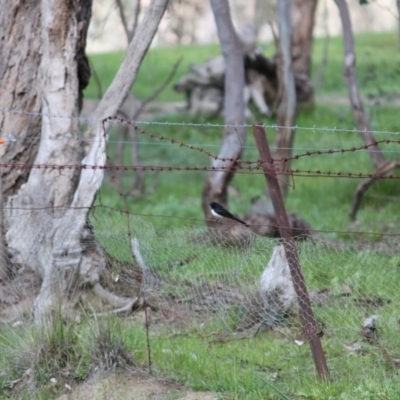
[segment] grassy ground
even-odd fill
[[[400,277],[400,259],[397,253],[353,249],[341,250],[327,249],[323,244],[301,244],[300,259],[309,289],[325,290],[325,298],[314,307],[316,318],[324,333],[322,341],[332,378],[331,382],[321,382],[316,378],[309,348],[297,319],[284,319],[276,331],[261,330],[254,338],[255,329],[242,332],[247,339],[241,340],[233,333],[249,315],[255,316],[251,300],[257,289],[259,276],[277,241],[256,238],[242,247],[226,248],[196,241],[196,229],[156,231],[136,219],[131,219],[133,234],[142,234],[143,254],[149,265],[153,266],[164,283],[154,287],[149,302],[168,294],[177,300],[172,307],[156,313],[150,312],[149,336],[153,374],[187,385],[196,390],[217,392],[221,399],[285,399],[272,389],[271,385],[291,399],[396,399],[400,395],[398,370],[395,363],[400,353],[398,338],[398,309],[399,297],[397,283]],[[77,324],[56,319],[52,328],[37,332],[32,326],[1,327],[0,334],[1,363],[0,388],[5,389],[13,382],[22,398],[53,398],[64,389],[65,384],[73,386],[100,370],[112,371],[125,368],[149,367],[146,334],[142,318],[93,317],[89,308]],[[129,252],[123,232],[117,233],[98,213],[94,225],[100,241],[122,258]],[[382,348],[364,340],[359,328],[364,317],[379,313],[378,336]],[[240,302],[230,301],[219,302],[216,293],[222,293],[222,289],[202,295],[205,283],[226,289],[233,288],[235,294],[243,296]],[[197,255],[193,262],[180,266],[175,262],[189,255]],[[210,297],[213,301],[204,306],[203,301]],[[347,286],[351,292],[344,292],[343,285]],[[294,340],[305,342],[299,346]]]
[[[316,378],[308,344],[297,346],[293,339],[304,339],[297,324],[282,326],[282,333],[262,332],[250,340],[211,343],[215,331],[234,328],[243,310],[232,314],[214,312],[205,320],[184,321],[179,327],[171,322],[161,323],[155,315],[149,331],[154,375],[168,377],[196,389],[213,391],[225,399],[270,399],[286,398],[273,390],[271,384],[291,399],[396,399],[400,397],[399,372],[392,361],[400,355],[398,340],[398,289],[400,259],[397,253],[366,250],[329,250],[320,245],[314,246],[304,245],[300,255],[309,289],[328,290],[329,300],[314,308],[318,322],[324,326],[325,334],[322,340],[332,377],[332,382],[321,382]],[[199,199],[207,173],[201,172],[148,172],[146,176],[146,193],[140,197],[122,201],[109,175],[96,203],[130,210],[141,219],[132,219],[131,230],[146,247],[145,256],[150,265],[159,265],[158,273],[171,279],[181,279],[192,284],[208,280],[218,283],[215,273],[224,272],[231,283],[240,278],[245,287],[256,290],[258,278],[270,255],[275,242],[255,239],[250,251],[215,248],[187,241],[196,230],[205,227]],[[64,390],[63,384],[84,380],[97,369],[111,370],[128,365],[146,367],[148,363],[145,329],[137,320],[112,318],[95,320],[83,317],[79,324],[65,324],[59,321],[46,333],[36,332],[33,327],[0,327],[0,390],[4,390],[4,399],[18,393],[24,398],[52,398]],[[356,223],[351,223],[347,216],[358,180],[341,178],[296,177],[287,200],[287,208],[304,218],[324,238],[345,240],[349,245],[360,240],[377,241],[381,233],[398,232],[400,219],[398,211],[399,185],[393,180],[377,182],[364,199]],[[360,35],[356,40],[360,86],[364,96],[380,96],[385,104],[375,104],[367,108],[373,129],[383,131],[398,131],[398,111],[389,101],[400,92],[398,81],[400,74],[397,35],[393,34]],[[317,129],[297,129],[294,153],[301,154],[308,150],[346,148],[362,145],[359,135],[349,132],[333,132],[332,128],[353,130],[354,126],[348,106],[316,105],[314,109],[300,111],[297,126]],[[218,46],[188,47],[152,50],[146,58],[133,91],[141,99],[149,95],[168,73],[172,65],[180,56],[184,57],[177,76],[185,73],[190,62],[199,62],[218,53]],[[190,143],[217,154],[223,132],[221,127],[173,125],[178,122],[219,123],[223,121],[177,115],[168,117],[169,125],[145,125],[146,131]],[[210,160],[205,154],[140,135],[141,160],[145,165],[209,166]],[[293,163],[292,168],[329,171],[372,172],[373,167],[366,153],[353,153],[304,157]],[[93,215],[93,224],[102,244],[118,259],[129,261],[125,216],[121,222],[112,216],[101,226],[99,215]],[[229,197],[229,207],[240,216],[246,213],[253,198],[261,195],[266,183],[260,174],[237,174],[231,184],[238,190]],[[340,38],[331,38],[328,65],[318,95],[344,96],[346,92],[342,76],[342,47]],[[102,82],[103,91],[109,85],[123,53],[92,55],[91,59]],[[380,341],[387,354],[361,337],[360,328],[363,318],[379,313],[378,329]],[[169,262],[184,258],[193,252],[201,255],[182,269],[169,266]],[[314,51],[314,78],[320,69],[323,40],[317,40]],[[250,130],[245,151],[245,159],[255,160],[258,156]],[[398,159],[399,146],[391,144],[382,146],[388,159]],[[161,101],[183,100],[172,89],[172,83],[160,97]],[[112,160],[118,133],[116,128],[111,134],[110,155]],[[123,177],[124,190],[129,190],[134,178],[130,172]],[[85,93],[90,97],[96,97],[96,87],[92,81]],[[159,289],[179,292],[182,297],[187,294],[181,286]],[[368,300],[380,298],[384,303],[378,307],[367,305]],[[365,237],[348,231],[365,231],[378,233]],[[127,144],[124,163],[131,163]],[[274,133],[271,128],[267,134],[273,144]],[[9,392],[10,383],[17,391]],[[345,286],[351,291],[343,296]],[[53,377],[59,384],[50,383]],[[272,119],[263,122],[274,124]]]

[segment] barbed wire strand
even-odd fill
[[[301,130],[315,132],[321,131],[335,133],[370,133],[376,135],[400,135],[400,131],[367,130],[363,130],[323,126],[302,126],[298,125],[290,126],[283,126],[275,124],[263,124],[263,128],[276,130],[283,129]],[[143,125],[168,126],[195,127],[206,128],[239,128],[237,127],[251,128],[253,124],[231,124],[209,123],[178,122],[146,120],[131,120],[132,124]],[[104,118],[99,119],[95,118],[77,116],[76,117],[61,115],[55,115],[38,112],[30,112],[22,110],[8,109],[0,108],[0,112],[8,114],[20,114],[41,117],[77,120],[82,122],[93,123],[102,123]],[[118,124],[127,122],[122,122],[117,119],[112,123]]]
[[[248,166],[220,167],[206,166],[197,166],[191,167],[148,165],[143,166],[127,165],[107,165],[103,166],[84,164],[67,164],[63,165],[57,164],[36,164],[0,163],[0,168],[13,169],[38,169],[59,171],[61,176],[63,170],[79,170],[90,169],[95,170],[99,169],[107,171],[127,171],[178,172],[203,172],[218,171],[233,172],[241,174],[264,174],[262,164],[254,167]],[[285,169],[281,170],[276,168],[275,170],[278,175],[291,175],[297,177],[310,177],[333,178],[367,179],[371,178],[379,180],[396,180],[400,179],[400,175],[393,174],[383,175],[375,173],[367,173],[343,171],[325,171],[319,170]]]

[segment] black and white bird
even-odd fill
[[[249,225],[247,224],[243,221],[233,215],[221,205],[215,202],[210,202],[212,203],[209,203],[211,210],[212,215],[217,218],[221,219],[226,218],[234,220],[248,227]]]

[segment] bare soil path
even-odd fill
[[[196,392],[168,380],[148,376],[132,374],[128,372],[121,372],[119,373],[110,373],[106,375],[100,375],[92,377],[81,384],[72,389],[67,393],[61,396],[56,400],[85,400],[89,399],[94,400],[197,400],[218,400],[223,398],[216,394],[209,392]]]

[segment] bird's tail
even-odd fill
[[[240,219],[236,217],[233,217],[236,221],[246,226],[247,227],[249,227],[249,225]]]

